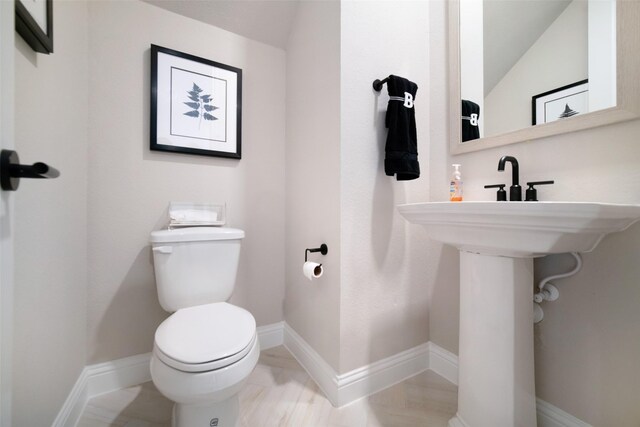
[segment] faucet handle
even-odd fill
[[[554,184],[554,180],[548,180],[546,181],[527,182],[528,188],[525,193],[525,201],[538,201],[537,198],[537,190],[533,187],[536,185],[547,185]]]
[[[506,192],[504,188],[506,184],[495,184],[491,185],[485,185],[484,188],[498,188],[496,201],[507,201],[507,197]]]

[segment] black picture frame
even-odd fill
[[[237,159],[241,159],[242,74],[242,70],[238,68],[182,52],[152,44],[150,50],[151,61],[150,104],[150,150]]]
[[[580,81],[573,83],[536,95],[532,96],[532,126],[551,122],[587,112],[588,112],[588,105],[580,111],[573,110],[569,105],[569,101],[579,99],[584,102],[584,97],[588,103],[588,78]],[[556,111],[558,105],[562,108],[562,104],[566,104],[563,112],[559,115],[557,114],[551,118],[547,117],[547,108],[556,105]]]
[[[44,5],[45,9],[45,16],[39,17],[46,20],[46,28],[42,28],[23,3],[22,0],[15,0],[15,12],[16,30],[32,49],[37,52],[47,54],[53,53],[53,0],[36,0],[36,2]]]

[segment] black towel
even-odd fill
[[[480,109],[479,105],[471,101],[466,100],[462,100],[462,142],[478,139],[480,136],[478,121],[480,113]]]
[[[402,77],[390,75],[387,82],[387,87],[390,98],[385,122],[388,129],[385,151],[386,155],[385,162],[385,174],[392,177],[395,173],[397,181],[417,179],[420,175],[420,170],[418,160],[416,128],[414,102],[418,86],[414,83]]]

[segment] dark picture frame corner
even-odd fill
[[[567,118],[588,112],[588,106],[583,106],[577,110],[572,109],[572,102],[584,103],[585,99],[587,100],[589,88],[587,78],[579,81],[560,87],[532,96],[531,105],[531,111],[532,117],[531,122],[533,126]]]
[[[15,0],[15,26],[18,33],[34,51],[45,54],[49,54],[53,53],[53,0],[35,0],[34,5],[44,7],[43,13],[37,19],[32,15],[21,0]],[[46,22],[46,28],[44,28],[38,23],[38,19]]]

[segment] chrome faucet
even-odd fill
[[[511,156],[503,156],[499,161],[498,167],[498,171],[505,171],[505,162],[510,162],[512,165],[512,185],[510,186],[509,197],[509,201],[522,201],[522,188],[519,184],[519,167],[518,162],[516,158]]]

